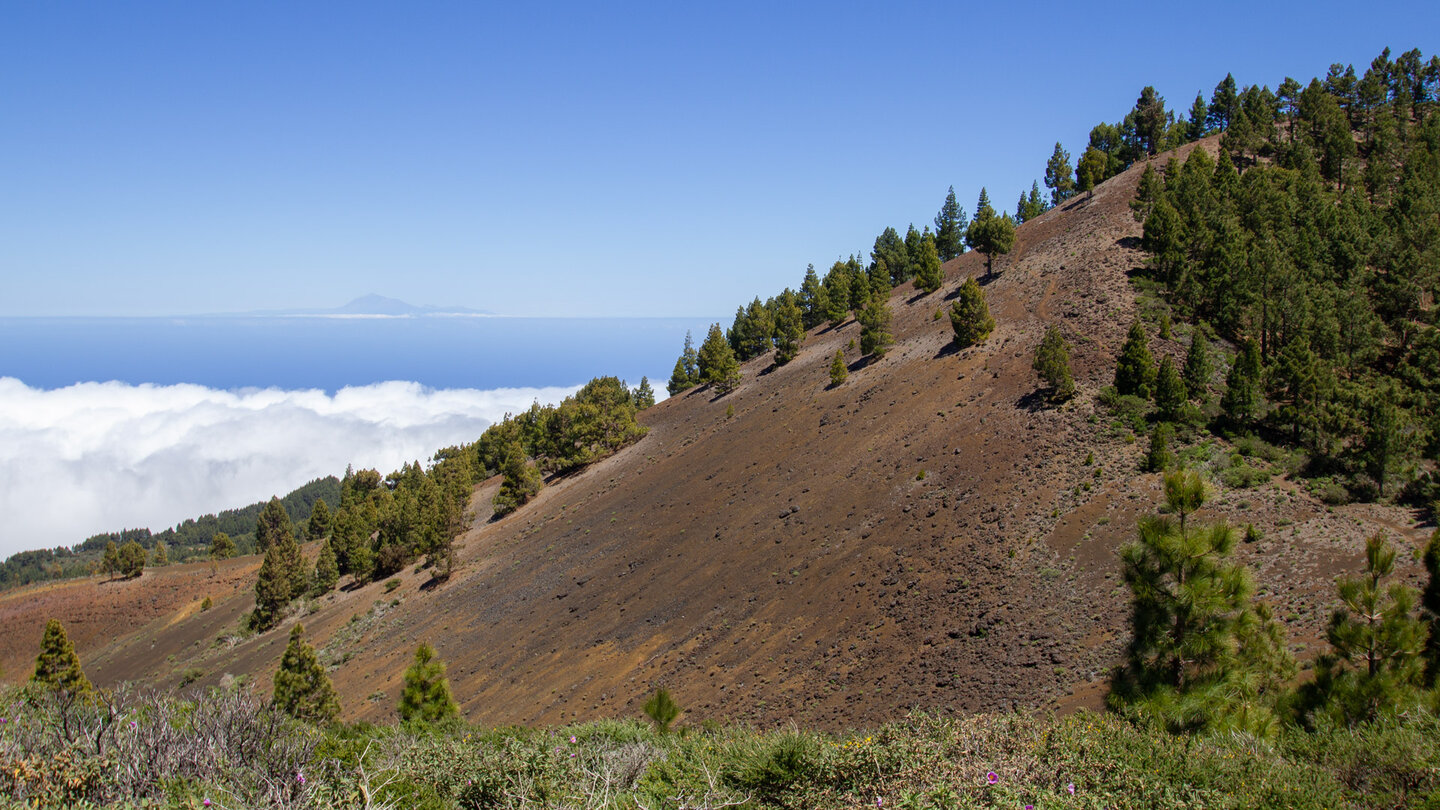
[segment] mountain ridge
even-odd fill
[[[531,504],[503,520],[491,520],[488,506],[499,480],[477,486],[455,576],[438,586],[418,567],[400,573],[395,588],[376,582],[323,597],[299,616],[329,665],[347,719],[388,719],[410,651],[428,640],[448,663],[456,698],[471,721],[538,724],[633,714],[654,686],[665,685],[694,717],[837,727],[891,719],[914,708],[941,713],[1099,705],[1108,671],[1119,660],[1129,612],[1115,552],[1161,500],[1159,475],[1138,472],[1143,448],[1114,429],[1097,393],[1110,382],[1126,326],[1144,313],[1128,276],[1145,262],[1129,206],[1144,163],[1021,225],[1012,251],[983,282],[997,327],[986,343],[957,352],[942,312],[963,280],[983,276],[983,256],[970,252],[946,264],[942,290],[926,296],[904,285],[891,293],[896,344],[882,359],[857,360],[858,324],[813,329],[794,362],[771,369],[769,356],[747,362],[739,389],[721,398],[707,388],[691,390],[641,413],[650,435],[606,460],[550,483]],[[126,587],[139,603],[148,588],[187,586],[191,602],[167,601],[136,631],[102,630],[85,606],[87,588],[120,600],[120,589],[88,581],[54,588],[28,606],[22,590],[0,599],[0,625],[10,630],[0,652],[7,672],[21,672],[46,615],[80,622],[71,635],[97,684],[134,680],[174,687],[193,669],[204,686],[236,673],[265,689],[292,619],[273,632],[247,639],[234,628],[250,603],[245,560],[162,570]],[[1299,650],[1319,647],[1337,572],[1356,570],[1361,537],[1380,528],[1416,538],[1413,512],[1372,503],[1329,508],[1287,480],[1219,493],[1199,517],[1255,525],[1262,539],[1239,550]],[[1043,407],[1030,360],[1046,326],[1058,323],[1071,343],[1078,396],[1062,408]],[[837,349],[851,362],[848,382],[830,387],[827,367]],[[1179,340],[1156,340],[1156,354],[1182,355]],[[214,597],[214,610],[194,608],[203,592]],[[1179,150],[1217,149],[1214,137]]]

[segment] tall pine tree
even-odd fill
[[[739,363],[729,343],[725,338],[717,322],[711,326],[706,338],[699,350],[697,360],[700,382],[712,385],[717,392],[722,395],[729,393],[738,387],[741,377]]]
[[[951,186],[941,208],[935,218],[935,247],[942,262],[958,257],[964,250],[963,238],[968,225],[966,212],[957,202],[953,186]]]
[[[293,526],[288,514],[277,497],[272,497],[263,508],[257,520],[255,533],[256,551],[264,554],[281,534],[289,535],[293,538]]]
[[[1051,204],[1057,206],[1067,200],[1074,194],[1075,188],[1074,170],[1071,165],[1071,155],[1056,141],[1054,151],[1047,164],[1044,177],[1044,183],[1051,191]]]
[[[667,386],[668,393],[673,396],[699,384],[699,375],[696,351],[694,347],[691,333],[687,330],[684,346],[681,354],[677,359],[671,378]]]
[[[1155,375],[1153,359],[1149,349],[1148,336],[1142,324],[1137,320],[1131,326],[1118,358],[1114,384],[1117,392],[1122,395],[1133,395],[1149,399]]]

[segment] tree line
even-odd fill
[[[253,527],[266,502],[262,501],[248,506],[190,519],[157,533],[141,528],[95,534],[71,548],[62,547],[19,552],[0,563],[0,589],[42,581],[88,576],[98,573],[130,573],[130,568],[120,569],[114,565],[109,549],[112,544],[119,550],[134,542],[141,550],[141,556],[153,565],[206,559],[216,533],[224,533],[237,546],[232,553],[254,553]],[[319,502],[338,503],[340,481],[335,476],[311,481],[282,497],[280,501],[293,522],[305,523]]]
[[[944,282],[943,263],[962,255],[967,247],[986,255],[987,276],[994,273],[994,257],[1008,253],[1014,244],[1016,224],[1049,210],[1035,186],[1033,205],[1024,195],[1016,217],[996,211],[982,187],[972,219],[958,203],[952,185],[935,219],[935,229],[917,230],[912,222],[903,238],[895,228],[887,227],[876,237],[867,263],[855,254],[835,261],[823,277],[809,264],[797,291],[787,287],[777,296],[738,307],[731,326],[722,330],[719,323],[712,324],[698,351],[689,332],[666,387],[671,396],[705,384],[722,396],[738,387],[741,377],[739,363],[770,354],[775,367],[784,366],[796,357],[808,331],[825,324],[838,329],[853,317],[861,325],[860,355],[872,358],[882,357],[893,342],[889,296],[893,289],[908,283],[925,296],[938,291]],[[832,372],[832,381],[839,381],[839,372]],[[844,366],[843,352],[837,362]]]

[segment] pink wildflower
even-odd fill
[[[991,771],[986,774],[986,782],[990,785],[994,785],[998,783],[999,779],[998,774],[992,771]]]
[[[1070,795],[1075,795],[1076,789],[1073,782],[1067,785],[1067,790]]]

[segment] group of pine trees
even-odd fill
[[[1386,50],[1359,79],[1353,69],[1336,65],[1324,80],[1283,81],[1278,92],[1252,87],[1239,91],[1228,76],[1207,106],[1199,99],[1189,127],[1173,121],[1160,146],[1223,131],[1218,159],[1196,147],[1183,163],[1173,158],[1161,169],[1147,164],[1133,208],[1144,224],[1143,244],[1175,310],[1205,324],[1238,347],[1221,404],[1223,418],[1236,429],[1268,431],[1306,449],[1315,472],[1347,474],[1361,496],[1384,497],[1401,494],[1428,505],[1440,498],[1440,481],[1424,468],[1440,456],[1440,137],[1440,60],[1412,51],[1392,62]],[[1174,398],[1173,369],[1157,368],[1153,396]],[[1141,157],[1137,147],[1120,155]]]
[[[937,291],[944,282],[942,263],[963,254],[968,247],[987,256],[987,276],[994,273],[994,257],[1008,253],[1013,246],[1017,219],[1033,218],[1049,208],[1039,197],[1038,186],[1032,190],[1035,201],[1015,218],[995,211],[982,187],[973,220],[959,204],[951,187],[935,219],[935,230],[909,227],[903,239],[895,228],[887,227],[875,240],[868,265],[854,255],[836,261],[822,279],[810,264],[797,291],[788,288],[763,303],[757,296],[746,306],[740,306],[729,329],[713,323],[698,351],[689,332],[666,389],[672,396],[701,385],[709,385],[721,396],[740,384],[740,363],[772,353],[774,366],[784,366],[796,357],[808,331],[826,323],[837,329],[852,317],[861,325],[860,350],[865,357],[881,357],[893,343],[889,297],[893,289],[908,282],[925,295]],[[832,385],[844,381],[834,365],[845,367],[843,353],[832,365]]]
[[[1192,517],[1207,499],[1207,485],[1196,472],[1176,470],[1164,476],[1167,516],[1142,519],[1137,540],[1122,551],[1123,573],[1132,595],[1132,634],[1124,665],[1115,672],[1110,699],[1111,707],[1178,731],[1237,730],[1268,737],[1285,721],[1312,727],[1327,722],[1352,725],[1418,709],[1440,711],[1440,530],[1435,531],[1422,555],[1430,578],[1422,596],[1403,584],[1391,582],[1396,552],[1379,533],[1366,540],[1364,573],[1338,582],[1339,603],[1326,629],[1330,649],[1317,660],[1314,679],[1292,690],[1297,667],[1287,649],[1284,631],[1264,604],[1253,601],[1254,586],[1249,571],[1229,559],[1236,543],[1236,530],[1224,524],[1197,525]]]
[[[487,475],[503,474],[502,486],[492,502],[496,516],[509,514],[538,493],[542,485],[542,473],[564,474],[606,457],[644,436],[647,429],[636,423],[636,413],[655,404],[654,394],[647,377],[633,390],[616,377],[597,377],[555,406],[535,404],[522,414],[510,415],[487,429],[473,447],[475,469]]]
[[[274,678],[271,705],[277,710],[297,719],[324,727],[337,721],[341,710],[339,699],[327,672],[313,646],[306,640],[303,626],[297,622],[293,627]],[[404,674],[404,685],[397,709],[402,721],[411,724],[436,724],[458,716],[458,707],[451,694],[445,666],[428,643],[422,643],[417,649],[412,662]],[[50,618],[45,628],[31,683],[73,698],[85,699],[94,694],[94,688],[84,672],[78,656],[61,622]]]

